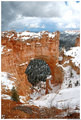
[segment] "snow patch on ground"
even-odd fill
[[[79,108],[80,106],[80,87],[74,87],[76,88],[72,88],[64,89],[60,90],[58,94],[54,93],[51,93],[41,97],[39,100],[34,100],[29,104],[31,104],[41,107],[48,107],[49,108],[54,106],[55,107],[60,109],[69,108],[67,107],[75,109],[77,105]]]

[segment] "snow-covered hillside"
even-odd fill
[[[56,93],[51,93],[41,97],[39,100],[35,100],[31,102],[33,103],[30,103],[40,107],[53,107],[53,106],[57,108],[63,109],[68,108],[68,107],[72,109],[76,109],[76,107],[80,108],[80,87],[77,87],[73,88],[63,89],[58,92],[58,94]]]
[[[80,47],[72,47],[69,51],[65,52],[67,51],[64,51],[64,55],[74,57],[71,59],[72,61],[75,65],[75,66],[80,67]]]
[[[77,71],[73,70],[71,66],[66,66],[68,67],[63,67],[64,73],[64,80],[61,86],[62,89],[69,88],[73,88],[77,86],[80,86],[80,75],[75,72]]]

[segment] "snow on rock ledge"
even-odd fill
[[[29,39],[38,38],[40,39],[43,34],[47,34],[49,38],[54,38],[56,35],[56,33],[50,33],[45,31],[39,32],[38,33],[25,31],[26,32],[18,33],[17,32],[17,37],[21,37],[21,39],[25,40]]]
[[[18,66],[23,66],[29,63],[27,62],[21,64]]]

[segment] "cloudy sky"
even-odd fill
[[[80,2],[72,1],[64,2],[66,1],[39,1],[41,2],[33,1],[19,1],[21,2],[15,1],[12,2],[8,1],[2,1],[1,4],[1,19],[2,31],[10,30],[23,31],[27,30],[32,31],[36,31],[36,32],[44,30],[47,30],[51,32],[58,30],[60,31],[69,30],[79,30],[80,28]]]

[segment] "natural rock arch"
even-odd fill
[[[57,74],[59,70],[59,69],[56,65],[57,62],[58,64],[59,50],[59,42],[60,32],[56,31],[58,32],[55,32],[53,36],[49,37],[49,32],[46,32],[42,34],[40,38],[35,38],[23,41],[21,39],[17,37],[18,40],[14,40],[14,36],[9,39],[11,40],[9,40],[4,36],[2,39],[2,45],[6,45],[7,50],[8,49],[12,49],[12,51],[8,53],[7,51],[6,54],[2,54],[2,66],[5,66],[3,67],[2,67],[2,71],[6,71],[10,73],[14,73],[16,78],[17,79],[15,83],[18,89],[19,94],[25,95],[29,93],[30,93],[30,86],[31,86],[27,80],[27,75],[26,77],[25,71],[31,59],[36,59],[34,58],[42,59],[48,64],[51,70],[51,73],[53,77],[51,82],[54,84],[60,83],[59,82],[60,78]],[[10,68],[12,69],[7,69]],[[5,63],[7,64],[4,64]],[[10,64],[11,63],[13,64]]]

